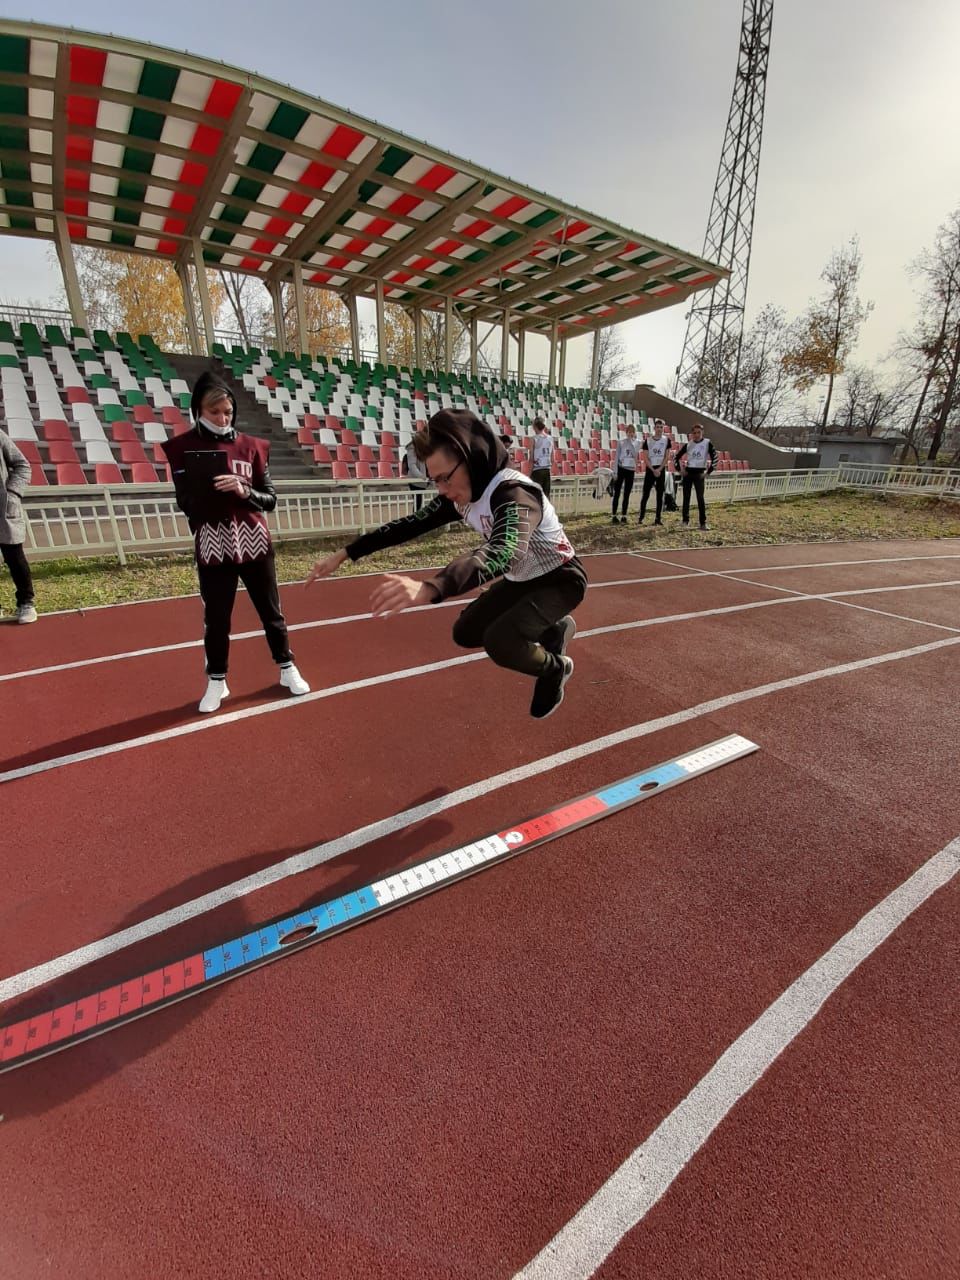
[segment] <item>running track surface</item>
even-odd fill
[[[450,607],[378,622],[365,617],[372,578],[283,588],[285,610],[294,632],[297,661],[322,699],[280,700],[262,636],[235,641],[225,714],[200,721],[193,711],[203,683],[196,598],[45,617],[37,628],[0,630],[4,891],[0,907],[0,1022],[10,1022],[242,933],[252,923],[297,910],[732,732],[760,744],[756,754],[269,967],[0,1079],[0,1277],[297,1276],[446,1280],[518,1276],[949,1278],[960,1273],[958,1067],[960,844],[947,851],[943,881],[878,940],[815,1012],[779,1022],[770,1063],[720,1107],[718,1123],[698,1134],[717,1064],[797,981],[960,834],[957,800],[960,540],[685,551],[591,557],[567,702],[546,724],[527,718],[528,683],[481,661],[454,663]],[[637,1213],[628,1202],[672,1164],[661,1198]],[[693,1144],[686,1157],[661,1127],[674,1116]],[[642,1161],[629,1194],[613,1175],[632,1158]],[[234,630],[256,631],[251,607],[239,597]]]

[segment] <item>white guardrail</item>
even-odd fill
[[[127,555],[183,549],[193,545],[186,519],[178,509],[170,486],[124,484],[117,486],[44,487],[27,489],[24,506],[28,517],[27,551],[33,559],[47,559],[62,556],[110,555],[125,563]],[[414,491],[407,480],[372,480],[349,483],[318,481],[277,481],[278,504],[268,520],[277,541],[356,534],[415,511],[418,498],[429,501],[429,491]],[[782,498],[848,488],[960,498],[960,470],[845,465],[834,469],[779,471],[717,472],[706,480],[706,496],[711,503]],[[561,516],[606,511],[610,500],[604,488],[609,473],[603,473],[600,484],[596,475],[554,478],[551,499]]]

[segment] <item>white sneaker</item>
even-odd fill
[[[26,604],[19,607],[16,612],[16,616],[18,624],[26,624],[38,622],[38,615],[36,609],[33,604]]]
[[[226,684],[225,678],[209,678],[207,688],[198,708],[201,713],[211,713],[218,710],[223,699],[229,696],[229,690]]]
[[[310,686],[303,678],[295,664],[280,668],[280,684],[289,690],[292,696],[302,696],[310,691]]]

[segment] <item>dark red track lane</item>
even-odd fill
[[[803,601],[700,621],[594,637],[573,645],[579,665],[566,706],[546,725],[527,716],[528,682],[481,661],[464,670],[452,668],[393,686],[380,686],[218,728],[4,784],[28,811],[43,811],[43,821],[26,825],[19,835],[17,868],[9,878],[9,904],[30,903],[31,928],[0,936],[0,972],[16,971],[107,932],[138,903],[199,872],[227,864],[266,865],[434,795],[622,727],[743,688],[927,641],[929,629]],[[383,720],[385,705],[405,729],[371,737],[370,726]],[[492,724],[502,726],[493,754],[478,752],[478,742]],[[651,671],[669,672],[675,666],[682,676],[650,683]],[[67,919],[51,905],[61,897],[75,905]],[[431,629],[429,614],[407,619],[425,634]],[[250,805],[251,777],[256,777],[260,803]],[[89,893],[91,867],[101,891]]]
[[[954,1280],[960,1266],[960,1222],[955,1191],[960,1183],[960,1112],[951,1103],[960,1088],[960,1035],[957,1018],[943,1015],[960,982],[957,941],[960,885],[956,880],[923,906],[837,992],[825,1008],[728,1117],[659,1203],[596,1273],[603,1280],[632,1280],[640,1275],[676,1280],[727,1274],[721,1260],[736,1260],[737,1273],[759,1280]]]
[[[922,540],[891,540],[871,542],[860,541],[843,543],[817,542],[773,546],[709,547],[673,550],[658,550],[637,545],[633,550],[666,560],[682,562],[689,567],[720,572],[750,566],[819,564],[846,561],[872,561],[891,558],[932,556],[945,557],[960,555],[960,538]]]
[[[206,684],[200,648],[61,672],[0,684],[0,720],[6,725],[0,754],[0,771],[197,721],[196,705]],[[290,638],[300,668],[314,690],[463,654],[451,641],[451,630],[460,608],[456,607],[377,620],[370,619],[300,632]],[[768,599],[767,589],[718,579],[699,579],[691,583],[645,582],[641,585],[605,588],[590,592],[576,615],[581,629],[677,613],[694,612]],[[277,686],[277,674],[264,639],[259,637],[232,645],[228,711],[288,696]]]
[[[942,694],[954,649],[734,706],[474,801],[398,837],[271,888],[64,981],[65,993],[203,944],[514,820],[531,811],[734,730],[761,743],[759,754],[305,953],[3,1080],[5,1161],[0,1162],[0,1201],[12,1207],[0,1275],[68,1274],[78,1279],[147,1274],[303,1274],[400,1278],[509,1276],[540,1248],[770,1002],[885,893],[959,832],[952,791],[914,785],[929,774],[931,742],[948,762],[960,748],[955,709]],[[43,819],[21,830],[13,891],[0,906],[3,974],[168,907],[302,847],[455,785],[656,714],[785,675],[939,638],[929,629],[823,604],[803,603],[578,642],[570,702],[547,726],[535,726],[516,705],[522,683],[484,663],[254,721],[12,784],[8,794]],[[956,1047],[930,1032],[951,1018],[957,965],[930,984],[921,947],[902,964],[918,972],[911,1013],[938,1082],[956,1066]],[[864,1026],[899,1010],[900,986],[887,980],[868,1003]],[[869,1124],[856,1131],[876,1164],[890,1148],[890,1130]],[[847,1058],[837,1035],[837,1076],[851,1072],[851,1091],[875,1059]],[[817,1257],[806,1195],[796,1257]],[[714,1198],[732,1179],[728,1160],[700,1195]],[[794,1105],[810,1074],[786,1098],[801,1128],[817,1120]],[[724,1260],[737,1259],[736,1223],[726,1223]],[[248,804],[253,769],[263,776],[261,806]],[[214,774],[203,795],[195,783],[200,766]],[[878,1072],[902,1094],[908,1076]],[[492,724],[505,731],[481,749]],[[782,1169],[772,1161],[771,1200]]]

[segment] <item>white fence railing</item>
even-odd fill
[[[111,555],[125,563],[127,555],[183,549],[193,545],[187,522],[177,507],[171,486],[117,485],[29,489],[24,502],[28,518],[27,550],[36,559],[70,556]],[[406,480],[369,480],[347,484],[319,481],[277,482],[278,504],[268,520],[278,541],[356,534],[415,511],[418,501],[429,501],[430,491],[412,489]],[[806,471],[717,472],[706,480],[706,496],[710,502],[757,501],[819,493],[846,487],[879,491],[960,498],[960,469],[935,471],[919,468],[844,465],[840,468]],[[551,499],[561,516],[606,511],[610,501],[604,486],[609,473],[553,479]]]

